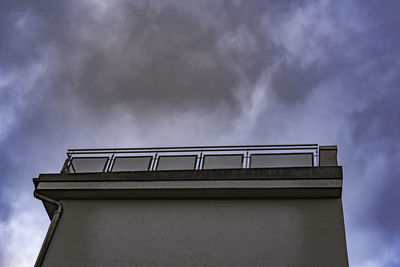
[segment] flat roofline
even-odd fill
[[[342,166],[327,166],[325,167],[296,167],[274,168],[235,169],[220,169],[198,170],[183,170],[149,171],[112,172],[80,173],[64,173],[42,174],[35,180],[39,182],[44,181],[158,181],[162,180],[166,181],[181,180],[248,180],[271,179],[342,179]]]
[[[74,182],[40,182],[37,186],[36,191],[41,194],[56,200],[69,199],[178,199],[186,199],[211,198],[215,199],[238,198],[247,198],[251,199],[258,198],[337,198],[341,196],[342,180],[336,179],[311,179],[309,180],[238,180],[174,181],[118,181]]]

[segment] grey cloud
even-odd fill
[[[174,110],[181,110],[203,107],[210,109],[222,102],[226,102],[230,106],[235,106],[236,100],[231,93],[237,88],[238,76],[215,48],[218,38],[215,29],[204,29],[190,15],[180,13],[176,10],[169,8],[156,13],[152,10],[129,7],[125,11],[117,10],[115,16],[123,16],[121,25],[116,25],[119,34],[108,36],[110,29],[102,29],[110,25],[79,25],[87,31],[89,36],[84,36],[97,41],[87,43],[72,29],[65,32],[57,42],[63,42],[64,38],[73,39],[75,43],[70,46],[61,45],[62,49],[58,47],[56,63],[54,67],[61,70],[54,78],[56,83],[67,84],[63,87],[73,92],[83,105],[87,105],[88,109],[106,109],[115,105],[125,106],[130,112],[145,109],[151,109],[166,108]],[[62,59],[66,55],[73,58],[77,66],[66,66]],[[108,43],[107,38],[118,38],[110,41],[110,46],[95,43],[103,40]]]
[[[239,98],[250,98],[261,75],[273,66],[284,50],[270,40],[270,34],[262,25],[262,17],[268,14],[277,15],[292,10],[294,2],[283,5],[281,1],[248,3],[244,2],[233,3],[225,1],[197,5],[165,2],[136,5],[123,1],[113,5],[103,13],[90,4],[78,1],[64,2],[51,1],[34,4],[24,3],[6,4],[3,10],[10,10],[3,19],[14,30],[13,34],[2,28],[7,41],[1,44],[10,50],[14,46],[12,62],[7,60],[2,62],[9,72],[19,79],[17,83],[11,83],[1,94],[1,100],[5,106],[14,105],[16,121],[11,134],[1,144],[3,150],[19,151],[18,147],[22,142],[29,146],[40,144],[53,135],[59,139],[66,138],[72,144],[71,138],[81,138],[84,126],[93,124],[92,131],[96,131],[102,123],[119,119],[122,112],[134,118],[165,118],[188,112],[215,117],[216,112],[224,111],[219,123],[229,126],[242,112],[242,102],[248,101]],[[310,90],[309,86],[290,88],[292,84],[288,83],[283,94],[294,95],[285,101],[296,101]],[[155,120],[143,119],[139,128],[145,129]],[[283,66],[280,77],[284,77],[286,71],[297,72],[290,66]],[[77,134],[73,129],[77,125],[81,125]],[[278,85],[271,89],[282,91]],[[36,76],[30,80],[30,75]]]
[[[284,62],[280,67],[278,71],[274,74],[272,82],[272,86],[281,101],[290,103],[298,101],[301,102],[305,100],[311,94],[313,89],[317,87],[319,82],[320,82],[327,78],[329,70],[335,69],[331,66],[319,69],[317,64],[307,68],[302,67],[300,63],[293,63],[289,64]],[[335,73],[330,73],[331,75]]]
[[[117,106],[132,114],[155,112],[183,112],[189,110],[212,111],[224,104],[231,112],[232,118],[241,112],[236,92],[243,89],[250,94],[262,72],[271,67],[277,55],[278,47],[267,47],[268,33],[261,28],[261,16],[270,10],[266,7],[262,9],[243,3],[239,7],[224,2],[225,6],[216,8],[217,12],[210,12],[221,16],[221,21],[214,17],[215,25],[204,24],[190,11],[171,5],[156,9],[151,6],[137,7],[126,3],[116,6],[110,14],[99,15],[104,22],[98,22],[97,14],[90,15],[84,20],[79,18],[82,14],[74,9],[66,14],[68,25],[44,31],[44,46],[50,45],[54,52],[49,65],[54,75],[48,75],[48,94],[55,96],[71,94],[80,102],[82,108],[103,115],[110,108]],[[246,47],[221,48],[220,43],[225,44],[223,38],[230,34],[230,44],[240,46],[240,43],[251,42]],[[310,88],[298,88],[294,91],[291,87],[287,89],[289,93],[296,92],[289,100],[295,100]],[[246,12],[254,12],[253,16],[247,16]]]
[[[197,113],[201,116],[212,116],[220,110],[224,111],[221,122],[228,126],[243,113],[243,102],[249,101],[261,76],[269,70],[273,75],[273,85],[266,90],[274,90],[283,102],[290,103],[304,100],[321,78],[323,72],[313,65],[305,67],[296,62],[292,63],[276,64],[287,52],[281,43],[274,42],[270,30],[281,23],[278,19],[280,14],[286,19],[299,3],[275,1],[269,2],[209,2],[205,6],[170,2],[165,2],[136,5],[123,1],[111,5],[108,10],[102,11],[87,3],[79,2],[53,2],[49,3],[42,2],[36,5],[13,5],[11,14],[8,18],[22,19],[22,27],[16,35],[22,40],[17,55],[22,59],[15,59],[12,65],[19,63],[13,73],[23,81],[32,73],[38,72],[21,99],[13,99],[13,94],[7,99],[7,90],[2,97],[2,101],[20,104],[15,114],[18,120],[14,130],[16,140],[26,137],[28,127],[31,136],[68,135],[74,126],[93,124],[92,130],[107,121],[118,120],[122,112],[133,118],[155,118],[159,120],[188,112]],[[264,16],[274,16],[266,29],[262,24]],[[142,119],[140,128],[145,128],[155,120]],[[22,57],[27,49],[31,52],[27,58]],[[22,82],[9,86],[21,86]],[[22,97],[18,92],[15,98]]]
[[[400,96],[398,92],[394,91],[390,91],[387,95],[374,100],[364,109],[353,114],[351,119],[354,123],[353,140],[357,152],[361,160],[360,165],[365,168],[369,165],[379,167],[378,176],[371,177],[374,181],[375,186],[371,191],[371,200],[365,201],[369,207],[369,213],[364,215],[370,218],[369,223],[375,222],[369,226],[374,226],[376,230],[385,234],[386,238],[391,239],[397,239],[400,234],[400,225],[399,227],[400,216],[397,211],[400,200],[400,195],[398,194],[400,169],[398,163],[400,159],[400,146],[397,141],[400,135],[400,118],[398,115],[400,111],[400,106],[397,100]],[[373,162],[383,158],[383,167],[381,162]]]

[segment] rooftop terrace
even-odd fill
[[[261,145],[239,146],[173,147],[141,148],[115,148],[93,149],[69,149],[67,153],[67,158],[60,173],[81,173],[114,172],[151,171],[184,170],[238,169],[276,168],[299,167],[337,166],[337,161],[336,156],[337,150],[337,146],[319,146],[316,144],[299,144],[295,145]]]
[[[265,145],[186,147],[127,148],[83,149],[70,149],[67,153],[67,157],[60,173],[40,174],[38,178],[34,178],[35,192],[56,200],[67,199],[116,199],[203,198],[325,198],[340,197],[342,190],[342,168],[337,163],[337,146],[319,146],[315,144],[301,144],[299,145]],[[48,203],[44,203],[50,217],[54,211],[54,207]]]

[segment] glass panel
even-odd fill
[[[117,172],[118,171],[145,171],[149,170],[150,165],[152,158],[151,156],[147,156],[143,157],[116,157],[114,163],[112,170],[113,171]]]
[[[184,170],[191,169],[191,170],[195,169],[195,167],[197,156],[195,155],[187,155],[183,156],[160,156],[158,160],[157,169],[158,170]]]
[[[236,168],[242,168],[243,156],[244,155],[205,155],[203,161],[203,169],[217,169]]]
[[[106,164],[108,160],[108,157],[92,157],[88,158],[82,157],[75,157],[77,158],[72,158],[72,162],[70,168],[70,172],[72,173],[77,172],[75,173],[96,172],[103,172]]]
[[[250,168],[263,168],[284,167],[313,167],[313,153],[294,153],[292,154],[255,154],[251,155],[250,164]]]

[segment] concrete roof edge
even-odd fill
[[[342,179],[342,166],[330,166],[328,167],[302,167],[280,168],[241,169],[227,169],[205,170],[184,170],[162,171],[148,171],[126,172],[85,173],[69,174],[40,174],[36,182],[51,181],[57,182],[62,181],[138,181],[153,181],[196,180],[252,180],[275,179]]]

